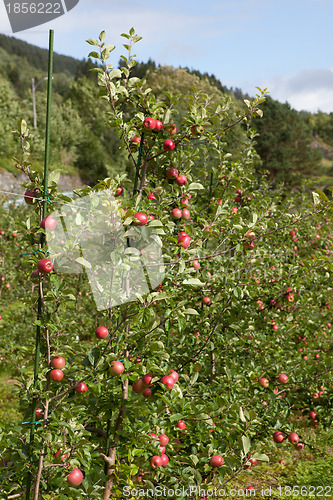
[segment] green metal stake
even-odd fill
[[[50,29],[49,36],[49,49],[48,72],[47,108],[46,117],[45,151],[43,187],[44,191],[43,212],[42,214],[44,219],[47,214],[47,203],[48,195],[47,191],[48,187],[48,178],[50,139],[51,106],[52,83],[53,63],[53,51],[54,31]],[[41,332],[41,327],[37,325],[36,336],[35,354],[34,377],[34,389],[37,388],[40,354]],[[28,472],[26,484],[26,500],[30,500],[30,493],[32,478],[32,473]],[[31,451],[34,440],[35,427],[32,423],[31,425],[29,446],[28,453],[30,459],[31,457]],[[34,395],[32,403],[32,411],[31,422],[35,422],[35,415],[37,400]],[[38,305],[38,319],[40,319],[42,315],[42,303],[41,294],[39,294]],[[44,237],[41,240],[41,247],[44,247]]]

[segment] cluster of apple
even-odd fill
[[[187,182],[187,177],[183,174],[179,174],[179,170],[174,167],[172,167],[168,169],[166,173],[166,177],[170,180],[175,180],[176,184],[181,187],[182,186],[184,186]]]
[[[254,241],[253,240],[256,236],[254,232],[249,230],[245,236],[250,240],[243,243],[244,248],[251,250],[253,250],[255,247]]]
[[[152,393],[151,388],[154,375],[150,373],[146,373],[143,377],[136,380],[132,386],[132,390],[137,393],[141,393],[145,397],[150,397]],[[164,385],[165,389],[171,390],[176,382],[177,382],[179,377],[178,373],[175,370],[171,369],[168,371],[171,372],[170,375],[165,375],[161,378],[160,383]]]
[[[286,438],[287,437],[288,441],[295,446],[295,449],[300,450],[301,450],[305,447],[304,443],[300,443],[298,434],[294,432],[291,433],[287,436],[281,431],[275,431],[273,435],[273,439],[275,443],[282,443]]]
[[[288,381],[288,377],[286,374],[280,373],[277,378],[277,382],[280,383],[286,384]],[[260,385],[266,388],[269,386],[269,381],[267,378],[263,377],[258,380]]]

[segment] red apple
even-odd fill
[[[257,460],[254,458],[250,458],[251,465],[257,465]]]
[[[179,420],[176,426],[176,428],[183,430],[186,428],[186,425],[184,421],[183,420]]]
[[[155,128],[156,124],[156,120],[151,117],[147,117],[143,122],[143,127],[148,130],[153,130]]]
[[[51,359],[51,363],[50,364],[52,368],[61,369],[63,369],[65,365],[65,360],[63,357],[59,356],[56,356]]]
[[[198,268],[199,270],[201,266],[198,260],[194,260],[193,263],[193,267],[198,270]]]
[[[157,455],[155,455],[151,458],[150,462],[153,469],[154,469],[163,465],[163,461],[161,457]]]
[[[181,205],[187,205],[188,207],[189,203],[189,199],[184,197],[181,199]]]
[[[317,415],[314,411],[311,411],[309,414],[309,416],[313,419],[315,419]]]
[[[182,211],[178,208],[174,208],[171,212],[171,217],[174,219],[180,219],[182,216]]]
[[[187,220],[190,219],[191,215],[189,210],[185,208],[184,208],[181,213],[181,216],[182,218]],[[177,178],[176,181],[177,183]]]
[[[152,192],[147,195],[147,199],[152,200],[156,200],[156,197],[154,193]]]
[[[163,123],[159,120],[155,120],[155,126],[154,130],[157,131],[161,131],[163,128]]]
[[[161,446],[166,446],[168,444],[169,440],[168,436],[165,434],[160,434],[158,437]]]
[[[100,326],[96,329],[95,334],[96,338],[101,339],[102,339],[106,338],[109,334],[109,332],[107,328],[103,326]]]
[[[50,216],[47,216],[42,220],[40,224],[41,228],[46,229],[52,231],[54,230],[57,224],[57,220]]]
[[[112,365],[110,368],[111,373],[116,376],[117,376],[121,375],[124,371],[124,365],[119,361],[114,361],[113,360]]]
[[[143,393],[146,387],[143,383],[141,378],[140,378],[136,380],[137,381],[133,383],[132,390],[137,393]]]
[[[269,383],[268,379],[264,378],[260,378],[259,380],[259,384],[266,388],[267,386],[268,388]]]
[[[303,449],[304,447],[304,443],[296,443],[295,445],[295,449],[299,450],[299,451]]]
[[[277,324],[275,324],[272,326],[273,330],[278,331],[279,327]]]
[[[31,205],[32,205],[36,196],[35,192],[32,190],[27,190],[24,195],[24,200],[26,204]]]
[[[277,379],[279,383],[287,383],[288,379],[288,376],[284,374],[279,374],[278,378]]]
[[[46,274],[52,271],[53,267],[52,261],[48,259],[45,258],[45,259],[40,260],[37,265],[38,271],[43,274]]]
[[[175,147],[175,143],[170,139],[166,139],[163,144],[163,149],[166,151],[172,151]]]
[[[175,168],[169,168],[166,173],[167,178],[170,179],[176,179],[178,177],[179,173],[177,169]]]
[[[115,192],[115,197],[118,197],[122,195],[123,193],[123,189],[122,187],[118,187],[116,193]]]
[[[53,369],[52,371],[51,369],[50,375],[51,379],[55,381],[61,381],[63,377],[63,373],[61,369]]]
[[[174,370],[172,369],[168,370],[172,373],[168,374],[173,378],[175,383],[178,381],[179,377],[178,373]]]
[[[80,383],[76,385],[78,386],[75,387],[75,391],[78,393],[82,393],[87,391],[87,385],[83,382]]]
[[[281,443],[284,439],[284,435],[281,431],[277,431],[273,434],[273,438],[274,442],[279,443]]]
[[[151,382],[153,378],[153,374],[149,373],[147,374],[146,374],[142,377],[142,381],[145,386],[147,386],[147,387],[151,385]]]
[[[289,442],[293,444],[297,444],[299,441],[299,435],[298,437],[297,433],[293,432],[290,434],[289,434],[288,438]]]
[[[148,387],[147,387],[143,390],[142,394],[143,396],[148,398],[149,397],[151,396],[152,392],[150,388]]]
[[[184,247],[182,248],[186,249],[190,246],[191,240],[192,239],[188,236],[186,236],[180,239],[178,237],[178,245]]]
[[[83,475],[80,469],[76,468],[74,468],[71,473],[67,476],[67,483],[71,485],[72,486],[78,486],[82,483],[83,477]]]
[[[169,461],[169,460],[168,456],[164,453],[162,453],[161,456],[162,462],[162,466],[164,466],[164,467],[168,465]]]
[[[176,178],[176,183],[178,186],[182,186],[186,184],[187,183],[187,179],[185,175],[182,174],[180,175]]]
[[[206,296],[204,298],[203,296],[202,302],[207,305],[210,304],[211,300],[210,297]]]
[[[210,460],[210,465],[213,467],[220,467],[224,464],[222,456],[218,455],[213,455]]]
[[[165,387],[167,390],[171,390],[173,387],[175,383],[175,381],[173,377],[168,375],[162,377],[161,382]]]
[[[140,137],[139,137],[135,135],[134,136],[131,140],[131,142],[135,144],[139,144],[141,140]]]
[[[146,225],[148,221],[148,218],[146,213],[138,212],[134,214],[134,224],[141,226]]]
[[[43,416],[43,412],[44,413],[42,408],[37,408],[35,412],[35,416],[36,420],[42,419],[40,418]]]
[[[284,460],[282,459],[278,462],[283,466],[284,466],[288,463]]]

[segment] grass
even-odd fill
[[[19,404],[16,395],[11,392],[16,387],[17,381],[13,377],[13,375],[9,372],[0,364],[0,422],[5,423],[10,422],[8,421],[17,422],[22,421],[22,416],[19,411]]]

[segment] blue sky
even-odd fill
[[[136,47],[137,60],[146,61],[150,58],[163,65],[184,66],[213,74],[227,87],[238,87],[253,96],[256,92],[255,87],[267,88],[271,96],[300,110],[333,112],[333,0],[170,0],[163,2],[156,0],[80,0],[78,5],[65,15],[47,24],[14,35],[15,37],[45,48],[48,46],[48,29],[55,29],[55,51],[81,59],[88,56],[90,48],[85,40],[92,37],[96,38],[101,30],[105,28],[107,34],[106,41],[118,46],[112,57],[112,62],[117,66],[121,50],[122,40],[119,35],[133,27],[144,38]],[[12,34],[3,3],[0,3],[0,32],[8,35]]]

